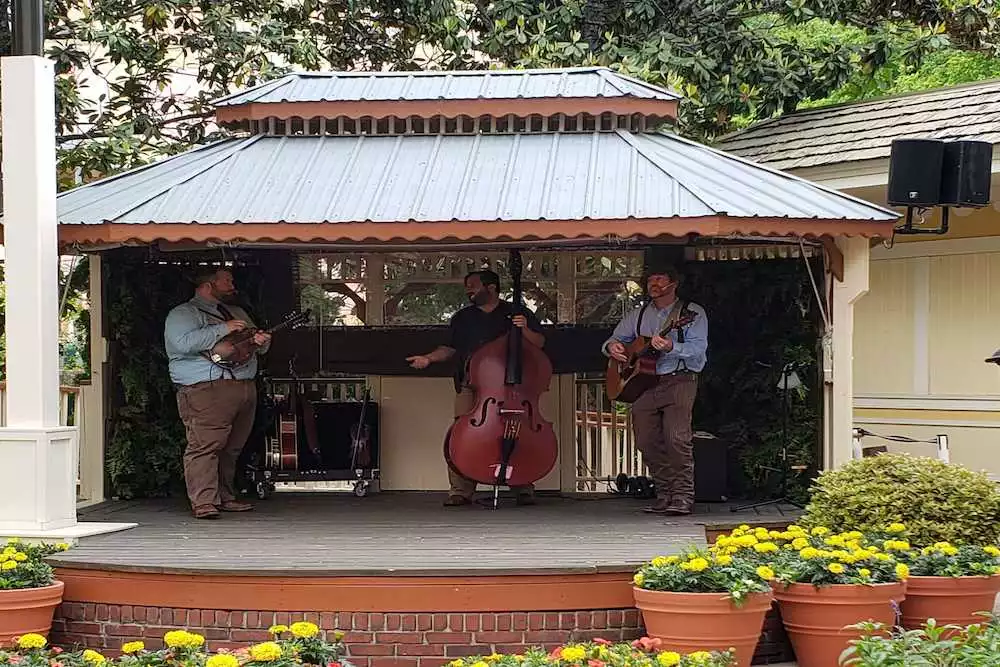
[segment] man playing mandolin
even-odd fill
[[[217,342],[230,333],[255,327],[243,308],[228,303],[236,292],[232,274],[227,269],[209,268],[195,276],[196,289],[194,297],[170,310],[165,323],[165,344],[171,378],[177,388],[178,411],[186,429],[187,446],[184,456],[185,481],[194,516],[200,519],[218,519],[220,511],[240,512],[252,509],[252,505],[235,500],[234,484],[237,460],[252,430],[257,404],[256,376],[257,359],[255,354],[244,364],[231,369],[221,367],[210,359],[210,351]],[[270,334],[255,331],[253,338],[259,352],[266,352],[270,344]]]
[[[469,273],[464,282],[466,294],[472,304],[458,311],[450,320],[450,344],[439,347],[427,354],[411,356],[406,359],[414,369],[425,369],[432,363],[447,361],[457,354],[458,362],[456,366],[454,414],[456,418],[467,413],[476,406],[475,388],[469,386],[467,379],[467,366],[474,353],[482,346],[503,335],[512,325],[522,329],[524,341],[537,347],[542,347],[545,341],[538,318],[526,307],[526,315],[512,315],[512,305],[499,299],[499,276],[489,269]],[[459,474],[449,466],[450,491],[445,506],[459,506],[471,504],[477,483]],[[512,487],[519,505],[533,505],[534,487]]]
[[[629,362],[626,346],[637,339],[637,334],[649,338],[650,345],[657,353],[655,385],[636,399],[632,406],[632,419],[636,435],[636,442],[654,483],[657,500],[644,511],[662,514],[685,515],[690,513],[694,500],[694,469],[692,445],[692,410],[697,390],[697,378],[707,361],[708,325],[705,310],[698,304],[680,302],[676,293],[680,275],[674,267],[667,265],[654,265],[647,269],[646,288],[650,301],[626,314],[602,349],[605,354],[621,362]],[[658,335],[683,313],[694,315],[693,321],[665,335]]]

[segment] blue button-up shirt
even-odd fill
[[[658,376],[668,374],[681,370],[700,372],[704,369],[707,361],[708,333],[708,322],[705,310],[699,304],[689,303],[686,309],[696,315],[694,321],[683,328],[684,343],[678,342],[678,331],[671,331],[668,336],[673,342],[673,349],[666,353],[660,353],[656,367]],[[678,302],[674,303],[661,310],[651,301],[645,310],[639,332],[641,336],[651,337],[661,330],[670,314]],[[608,345],[615,340],[626,345],[635,340],[639,313],[643,307],[639,306],[625,315],[614,331],[611,337],[603,344],[602,351],[609,357]]]
[[[164,334],[166,353],[168,357],[171,380],[177,384],[188,385],[225,378],[241,380],[253,379],[257,375],[258,365],[256,354],[245,365],[234,368],[231,372],[213,363],[202,354],[228,333],[228,328],[219,312],[217,304],[195,295],[192,299],[173,308],[166,318]],[[237,306],[226,304],[226,307],[235,319],[245,321],[250,327],[254,325],[244,310]],[[266,351],[266,346],[260,351]]]

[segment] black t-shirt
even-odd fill
[[[450,320],[450,341],[448,345],[456,350],[455,388],[458,392],[463,384],[467,364],[473,354],[483,345],[494,340],[507,332],[512,325],[511,318],[513,311],[512,305],[505,301],[500,301],[496,308],[489,312],[484,311],[476,305],[470,305],[457,312]],[[523,308],[529,329],[538,332],[542,331],[541,325],[535,314],[529,308]]]

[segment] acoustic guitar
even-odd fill
[[[609,359],[606,375],[606,392],[610,400],[628,403],[632,403],[657,383],[656,364],[661,353],[651,346],[651,337],[640,336],[625,346],[629,362],[621,362],[613,358]],[[658,335],[664,338],[672,331],[688,325],[697,317],[695,313],[686,310],[673,322],[662,329]]]
[[[231,332],[215,343],[206,355],[212,362],[221,367],[230,370],[247,363],[256,352],[259,347],[254,341],[254,335],[258,332],[272,334],[287,328],[296,328],[306,323],[309,319],[311,314],[310,309],[303,312],[294,311],[285,317],[283,321],[270,329],[264,330],[249,327],[243,330]]]

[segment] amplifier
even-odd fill
[[[696,502],[726,502],[728,498],[728,443],[724,440],[702,431],[696,431],[693,436],[692,442],[694,459],[695,497]]]

